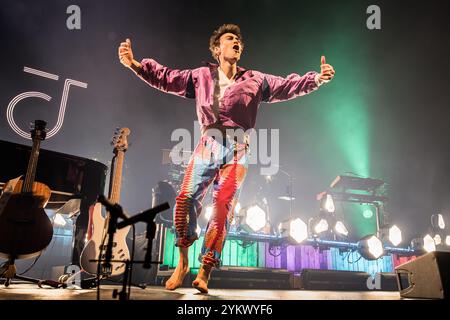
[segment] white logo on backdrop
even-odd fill
[[[16,123],[14,119],[14,110],[17,104],[21,101],[28,98],[39,98],[49,101],[53,98],[45,93],[34,91],[28,91],[15,96],[10,102],[7,108],[7,112],[6,116],[9,124],[13,131],[19,135],[27,139],[31,139],[31,134],[21,129]],[[87,84],[73,79],[65,79],[63,91],[56,126],[47,132],[46,139],[50,138],[56,134],[61,128],[63,124],[70,86],[72,85],[84,88],[87,88]],[[58,81],[60,76],[27,67],[22,71],[56,81]]]

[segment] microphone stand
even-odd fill
[[[290,203],[289,212],[289,220],[292,220],[293,208],[293,203],[294,199],[293,194],[293,178],[291,174],[284,170],[279,166],[279,170],[288,177],[289,181],[287,191]]]
[[[143,222],[147,223],[146,235],[147,243],[147,250],[144,261],[133,261],[127,260],[125,261],[126,265],[123,281],[122,291],[118,293],[116,288],[113,293],[113,298],[116,298],[118,294],[120,300],[125,300],[129,299],[129,293],[127,293],[127,288],[131,279],[129,279],[129,270],[133,263],[143,263],[143,267],[147,269],[151,268],[151,264],[160,264],[160,261],[151,261],[152,246],[152,242],[155,236],[156,230],[156,226],[154,219],[158,213],[159,213],[170,208],[169,204],[166,202],[131,217],[125,215],[120,205],[112,203],[104,197],[100,195],[99,200],[111,214],[111,218],[114,217],[114,219],[110,219],[108,229],[109,239],[105,257],[104,265],[108,264],[110,267],[112,262],[124,262],[122,261],[111,261],[112,247],[112,237],[116,230],[120,229],[139,222]],[[117,220],[119,216],[124,219],[122,222],[118,223]],[[108,249],[111,250],[108,257]]]
[[[119,204],[110,202],[104,195],[98,195],[98,201],[104,205],[109,214],[108,227],[108,241],[105,254],[105,258],[102,264],[102,271],[107,274],[112,271],[112,267],[111,263],[113,242],[114,235],[117,229],[118,219],[119,217],[123,219],[127,219],[128,217],[123,211],[122,207]]]
[[[152,268],[151,267],[151,255],[152,251],[153,239],[155,238],[156,230],[156,225],[152,218],[152,220],[151,221],[147,221],[146,233],[147,245],[147,250],[144,259],[143,268],[148,269]]]

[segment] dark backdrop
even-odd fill
[[[325,189],[338,173],[350,172],[383,179],[389,183],[388,194],[390,201],[386,208],[392,220],[404,229],[408,238],[426,232],[431,214],[440,212],[448,215],[450,209],[449,94],[448,77],[450,73],[447,18],[450,7],[448,1],[431,1],[418,3],[411,1],[221,1],[58,1],[18,1],[1,1],[0,10],[1,55],[0,64],[0,139],[25,144],[30,144],[11,130],[6,119],[6,107],[14,96],[26,91],[40,91],[54,97],[50,103],[35,98],[17,105],[14,117],[23,131],[34,118],[45,118],[51,127],[55,126],[64,79],[69,78],[88,83],[88,88],[71,87],[63,126],[57,135],[43,143],[43,148],[95,159],[108,165],[112,155],[109,143],[115,127],[126,126],[131,129],[131,146],[127,152],[123,183],[122,204],[131,214],[151,206],[151,188],[160,180],[167,178],[167,167],[161,164],[161,149],[174,146],[169,135],[178,127],[192,131],[196,115],[193,101],[161,93],[149,87],[117,61],[117,45],[127,37],[131,38],[136,58],[151,57],[166,65],[177,68],[194,68],[211,59],[208,49],[210,33],[222,23],[238,23],[241,27],[246,45],[240,65],[276,75],[320,70],[320,56],[324,54],[337,71],[334,81],[312,94],[292,101],[271,105],[261,105],[256,128],[280,129],[280,166],[294,177],[294,214],[307,218],[317,211],[315,194]],[[278,222],[287,217],[289,206],[276,198],[286,193],[287,176],[279,173],[271,185],[264,184],[258,166],[252,166],[241,198],[243,205],[253,202],[258,190],[269,199],[273,221]],[[381,7],[382,30],[368,30],[366,9],[372,3]],[[81,7],[81,30],[68,30],[66,9],[71,3]],[[49,80],[22,72],[25,66],[60,75],[60,81]]]

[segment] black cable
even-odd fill
[[[132,240],[132,248],[130,260],[130,270],[129,272],[127,282],[128,280],[128,294],[127,298],[129,301],[130,297],[131,289],[132,276],[133,264],[135,252],[135,248],[136,232],[135,224],[132,224],[133,235]]]
[[[346,253],[346,257],[345,255],[344,259],[347,260],[348,263],[350,263],[349,258],[351,251],[347,251]]]
[[[26,270],[21,273],[15,273],[20,276],[25,274],[31,270],[35,265],[40,258],[41,258],[43,250],[38,256],[37,256],[33,262]],[[52,250],[55,244],[55,242],[54,240],[50,249],[50,251]],[[42,272],[45,272],[46,267],[47,269],[48,261],[46,266],[45,264],[45,268],[43,268],[44,271]],[[54,220],[52,220],[52,227],[54,227]],[[62,228],[60,227],[56,228],[58,229]],[[43,274],[41,276],[43,279]]]
[[[362,256],[360,256],[357,260],[352,263],[357,263],[360,259],[361,261]]]
[[[243,244],[239,245],[244,249],[250,248],[252,245],[253,247],[254,241],[248,241],[242,240],[241,243]]]
[[[43,270],[41,276],[41,278],[45,278],[44,275],[44,273],[48,266],[49,261],[47,261],[47,262],[42,269]],[[51,252],[53,249],[55,245],[56,239],[52,241],[52,244],[50,249],[45,249],[48,251],[46,252]],[[29,269],[19,275],[22,275],[29,271],[33,265],[37,262],[37,259],[36,259],[32,266]],[[52,220],[52,226],[54,230],[54,227],[55,221],[54,221],[56,214],[55,214]],[[64,228],[61,227],[63,226],[60,226],[56,228],[56,231],[58,231]],[[56,234],[58,233],[54,232],[54,235],[58,235]],[[41,254],[37,257],[40,258]]]
[[[231,240],[234,242],[240,247],[244,249],[246,249],[250,247],[254,244],[254,241],[240,240]],[[244,242],[249,242],[246,244],[244,244]]]
[[[34,261],[26,270],[21,273],[18,273],[16,274],[20,276],[25,274],[31,270],[35,265],[42,255],[42,251],[40,255],[36,257]]]
[[[98,258],[96,259],[98,260],[97,265],[97,273],[96,277],[97,287],[97,300],[100,300],[100,283],[101,259],[102,253],[108,232],[109,226],[106,227],[106,233],[105,230],[105,226],[104,224],[103,231],[105,232],[101,244]],[[109,167],[109,176],[108,195],[108,199],[110,199],[112,192],[113,186],[114,174],[115,165],[117,157],[117,153],[114,153],[114,155],[111,160],[111,164]],[[105,223],[108,219],[108,223],[109,223],[109,219],[111,219],[111,217],[108,211],[106,211],[106,215],[107,219],[106,218]]]
[[[101,243],[99,253],[97,260],[97,273],[96,277],[97,291],[97,300],[100,300],[100,279],[101,263],[102,249],[103,251],[105,241],[108,234],[109,233],[105,232]],[[105,229],[103,230],[105,231]]]
[[[347,261],[349,264],[353,264],[359,262],[357,261],[361,260],[362,256],[360,255],[358,259],[354,261],[350,261],[349,258],[351,253],[356,251],[349,251],[347,257]]]

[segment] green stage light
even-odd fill
[[[368,219],[372,218],[373,214],[373,211],[369,209],[365,209],[362,214],[363,214],[363,217],[367,219]]]

